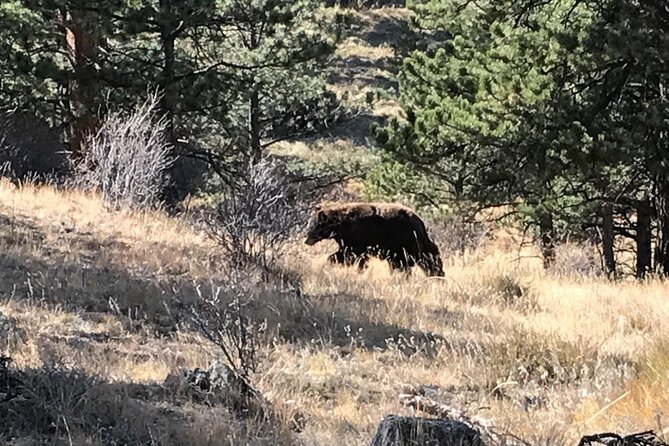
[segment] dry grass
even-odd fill
[[[4,180],[0,180],[0,211],[3,217],[2,226],[8,225],[9,234],[3,234],[6,243],[12,243],[8,236],[21,239],[27,245],[20,249],[33,249],[46,258],[50,252],[43,247],[53,244],[55,250],[63,246],[91,260],[91,266],[119,267],[132,271],[150,271],[156,275],[169,274],[189,274],[195,277],[208,277],[217,266],[212,244],[205,235],[191,231],[187,224],[171,219],[159,212],[113,212],[93,194],[86,195],[76,192],[57,190],[53,188],[27,185],[19,189]],[[11,231],[15,230],[25,232],[20,234]]]
[[[153,420],[176,440],[160,435],[160,444],[220,444],[219,438],[235,437],[234,444],[259,444],[261,437],[277,442],[316,444],[367,444],[379,420],[387,413],[408,413],[398,402],[397,394],[424,386],[434,389],[436,399],[490,418],[495,424],[537,444],[572,443],[581,435],[601,430],[641,430],[666,425],[668,395],[669,284],[656,281],[615,283],[562,268],[552,275],[543,272],[532,248],[525,248],[520,259],[511,233],[446,262],[444,280],[428,279],[416,271],[409,279],[391,274],[385,264],[375,261],[365,273],[327,266],[325,258],[332,246],[307,247],[296,241],[284,263],[302,277],[304,295],[298,298],[269,288],[259,291],[254,317],[268,320],[269,329],[254,383],[287,419],[300,412],[307,420],[302,434],[271,431],[261,422],[241,428],[225,410],[178,399],[159,386],[168,374],[182,367],[204,367],[217,352],[197,334],[183,328],[175,331],[162,307],[170,293],[186,293],[193,282],[207,277],[225,281],[226,274],[214,262],[215,249],[204,235],[158,212],[146,213],[108,212],[95,196],[34,186],[17,188],[0,182],[0,277],[2,281],[0,351],[13,357],[17,368],[34,373],[43,370],[77,368],[86,378],[35,375],[34,382],[70,389],[94,379],[88,388],[102,399],[119,391],[126,396],[109,407],[100,403],[89,409],[135,419],[122,431],[136,441],[154,434],[141,427]],[[100,429],[70,400],[60,401],[69,418],[73,444],[102,441],[84,427]],[[108,302],[125,302],[122,310]],[[89,274],[81,280],[84,264]]]
[[[350,37],[340,44],[337,48],[336,55],[343,58],[357,57],[370,60],[374,60],[394,57],[395,53],[392,47],[387,44],[377,46],[373,46],[356,37]]]
[[[305,141],[283,142],[278,143],[272,148],[274,153],[278,155],[305,160],[315,164],[325,164],[340,165],[344,163],[368,163],[373,158],[365,147],[358,146],[349,140],[345,139],[333,139],[330,141],[320,139],[313,141]]]

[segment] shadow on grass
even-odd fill
[[[374,88],[386,90],[394,89],[396,92],[399,87],[399,83],[394,77],[399,71],[400,64],[396,58],[383,58],[373,59],[359,56],[338,57],[331,61],[331,69],[326,81],[332,84],[343,84],[352,83],[361,88]]]
[[[393,348],[407,355],[421,354],[432,357],[441,347],[448,346],[449,341],[434,333],[411,329],[377,320],[371,316],[384,311],[385,303],[378,299],[362,298],[353,294],[337,293],[337,294],[318,296],[304,296],[300,305],[293,304],[282,319],[279,332],[281,337],[290,342],[302,345],[314,344],[319,346],[328,345],[343,347],[353,346],[364,349],[381,351]]]
[[[127,248],[126,242],[112,237],[100,241],[91,234],[63,229],[59,235],[57,230],[48,235],[28,219],[0,216],[0,298],[57,306],[66,311],[97,313],[106,312],[125,317],[133,321],[149,323],[160,332],[171,332],[176,328],[165,305],[166,297],[173,293],[178,292],[189,298],[183,300],[188,303],[196,296],[195,283],[179,271],[157,274],[148,267],[143,271],[129,271],[127,267],[115,263]],[[170,250],[168,245],[155,247],[156,250]]]
[[[374,144],[373,136],[370,130],[373,123],[376,123],[382,126],[386,123],[385,117],[375,116],[367,113],[363,113],[348,121],[337,125],[330,129],[329,136],[338,139],[344,139],[351,142],[354,145],[367,147]]]
[[[306,295],[276,283],[266,283],[253,276],[241,277],[245,283],[241,286],[238,278],[220,278],[209,283],[199,283],[185,275],[174,275],[166,278],[142,277],[116,266],[103,267],[95,266],[100,260],[77,257],[77,253],[88,252],[81,246],[94,242],[85,236],[75,235],[68,239],[70,244],[67,252],[45,243],[34,248],[14,246],[0,256],[0,295],[13,297],[15,301],[37,302],[77,313],[110,313],[129,322],[127,330],[151,328],[156,335],[167,335],[181,327],[187,327],[195,304],[205,298],[216,295],[223,307],[239,296],[250,301],[245,310],[250,320],[267,322],[267,335],[303,345],[314,343],[382,350],[392,347],[409,354],[421,353],[430,354],[447,341],[435,334],[413,330],[381,321],[392,318],[384,301],[348,294]],[[0,220],[0,240],[6,246],[23,243],[27,240],[42,242],[45,237],[38,228],[22,221],[13,220],[14,230],[26,235],[24,241],[8,233],[6,225]],[[121,242],[111,239],[105,243],[112,244]],[[86,334],[82,333],[80,337],[85,341]]]
[[[287,434],[261,417],[240,418],[230,409],[229,394],[197,394],[174,385],[115,383],[105,381],[77,370],[66,370],[50,368],[30,369],[20,371],[0,366],[0,440],[18,439],[33,440],[34,444],[100,444],[165,445],[215,445],[222,441],[238,444],[287,444]]]
[[[377,18],[371,28],[362,28],[362,32],[357,36],[372,46],[380,46],[385,44],[389,44],[395,46],[404,39],[413,35],[411,28],[406,20],[390,16],[382,16]]]
[[[391,46],[395,44],[406,35],[410,34],[411,30],[405,14],[396,14],[387,9],[384,11],[374,11],[378,6],[393,7],[404,7],[405,0],[371,0],[364,2],[368,4],[358,10],[363,14],[345,14],[344,19],[347,26],[346,33],[346,37],[354,37],[360,39],[370,46],[376,47],[390,44]]]

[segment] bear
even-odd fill
[[[393,270],[407,272],[416,264],[429,276],[444,276],[443,265],[438,247],[429,237],[424,223],[413,210],[400,204],[388,203],[366,203],[350,202],[317,207],[309,222],[305,244],[310,246],[326,239],[335,239],[340,249],[328,257],[330,263],[351,266],[357,263],[360,269],[365,268],[368,259],[373,256],[388,262]]]

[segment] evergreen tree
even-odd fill
[[[572,148],[583,143],[584,133],[577,123],[570,122],[568,110],[572,106],[559,87],[564,82],[562,66],[569,59],[560,53],[558,26],[554,15],[539,16],[533,29],[519,28],[500,12],[498,3],[434,2],[419,4],[416,8],[422,28],[445,28],[453,37],[434,52],[416,52],[404,61],[401,80],[401,100],[407,112],[408,122],[395,121],[383,129],[377,129],[378,142],[397,159],[410,162],[429,175],[443,180],[453,198],[479,203],[482,207],[506,205],[513,206],[532,226],[537,227],[546,265],[550,264],[554,255],[554,240],[560,232],[568,230],[568,224],[582,200],[574,191],[581,182],[577,170],[567,161]]]
[[[618,233],[633,236],[637,242],[637,276],[643,276],[650,266],[651,216],[657,214],[656,268],[669,273],[667,226],[665,198],[667,171],[665,80],[667,58],[667,14],[661,3],[650,1],[613,0],[607,1],[529,1],[469,2],[455,0],[418,2],[414,7],[425,26],[444,27],[455,37],[434,53],[415,52],[403,66],[402,98],[409,120],[405,123],[397,121],[377,132],[380,144],[396,159],[417,166],[430,175],[447,179],[449,192],[489,206],[515,202],[517,209],[538,227],[546,264],[550,263],[552,240],[564,230],[574,231],[594,224],[601,228],[606,266],[614,273],[613,237]],[[634,212],[637,221],[631,230],[614,222],[614,212],[623,217]]]

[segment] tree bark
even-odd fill
[[[260,123],[260,108],[259,93],[257,87],[254,86],[249,103],[249,128],[251,152],[252,163],[255,164],[259,163],[262,158],[262,150],[260,134],[261,134]]]
[[[167,130],[169,142],[174,146],[176,142],[175,126],[174,120],[178,98],[178,93],[175,82],[175,43],[178,32],[177,26],[174,22],[171,7],[171,0],[160,0],[161,18],[160,24],[161,34],[161,41],[164,60],[161,86],[163,90],[162,107],[164,116],[167,120]]]
[[[262,158],[261,131],[260,87],[254,77],[250,88],[251,92],[249,99],[249,110],[248,129],[250,141],[250,151],[251,161],[253,165],[258,164]],[[261,32],[253,26],[249,29],[248,42],[248,48],[251,50],[257,50],[260,46]]]
[[[158,19],[163,60],[162,72],[160,78],[160,84],[162,91],[162,95],[160,107],[161,114],[166,120],[166,138],[171,146],[171,155],[175,161],[169,170],[169,181],[162,195],[162,201],[170,208],[185,198],[190,191],[189,184],[192,174],[177,150],[179,137],[176,127],[177,110],[180,99],[178,85],[176,79],[176,56],[175,51],[177,39],[183,30],[184,23],[180,18],[177,10],[178,2],[174,0],[159,0],[159,15]]]
[[[549,214],[542,214],[539,219],[540,241],[540,245],[543,261],[544,268],[548,268],[554,264],[555,258],[555,249],[553,217]]]
[[[657,242],[655,256],[655,267],[656,271],[666,276],[669,276],[669,178],[662,178],[657,181],[656,207],[657,219]]]
[[[614,251],[614,233],[613,208],[610,203],[607,203],[602,206],[602,241],[602,248],[605,270],[608,277],[615,277],[616,271],[616,263]]]
[[[636,262],[636,277],[640,279],[644,278],[651,269],[652,257],[652,252],[651,243],[652,239],[651,228],[651,209],[649,201],[642,201],[637,204],[636,241],[636,249],[637,253]]]
[[[95,18],[86,13],[79,13],[74,18],[69,11],[61,11],[62,24],[65,37],[65,50],[73,69],[74,74],[69,86],[70,93],[69,98],[70,109],[72,116],[70,131],[69,145],[72,159],[77,160],[83,156],[84,145],[87,138],[97,130],[99,123],[97,109],[100,104],[100,90],[96,70],[98,51],[98,37],[95,25]]]

